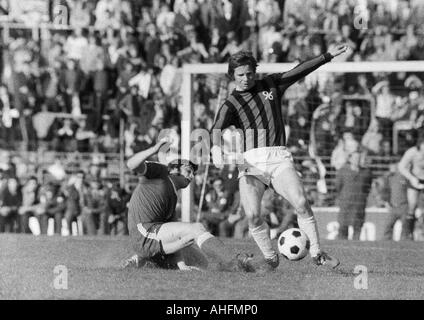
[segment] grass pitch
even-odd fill
[[[322,246],[340,259],[342,263],[336,272],[313,265],[309,256],[299,262],[282,261],[276,272],[264,275],[229,272],[217,272],[212,269],[202,272],[188,272],[147,268],[143,269],[119,270],[118,263],[132,252],[127,237],[55,237],[2,234],[0,238],[0,299],[186,299],[190,300],[203,299],[256,299],[424,299],[424,246],[422,242],[369,242],[347,241],[325,241]],[[251,252],[259,257],[259,252],[252,240],[236,240],[224,239],[225,243],[234,247],[239,251]],[[67,289],[55,289],[54,283],[65,283],[56,277],[65,275],[61,266],[65,266],[67,270]],[[356,266],[364,266],[367,271],[365,275],[363,267],[356,267],[362,270],[360,275],[354,272]],[[367,285],[367,289],[355,289],[355,282],[363,287]]]

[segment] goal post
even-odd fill
[[[225,74],[227,71],[227,64],[185,64],[182,68],[182,112],[181,135],[181,157],[189,159],[192,145],[191,134],[193,127],[193,76],[201,74]],[[313,73],[380,73],[403,72],[424,72],[424,61],[400,61],[378,62],[362,62],[333,62],[323,65]],[[181,206],[182,220],[189,223],[193,204],[193,189],[191,185],[181,191]],[[259,63],[256,73],[264,73],[266,74],[278,72],[285,72],[291,69],[297,65],[296,63]]]

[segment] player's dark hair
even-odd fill
[[[232,80],[234,75],[234,71],[237,67],[245,65],[250,65],[255,73],[256,73],[256,69],[258,65],[257,61],[254,57],[251,51],[239,51],[231,56],[229,59],[228,64],[228,75]]]
[[[172,171],[174,169],[178,169],[179,172],[181,167],[181,166],[186,165],[190,166],[193,170],[195,174],[196,173],[198,169],[198,165],[188,160],[182,159],[175,159],[168,164],[168,172]]]

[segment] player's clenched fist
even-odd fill
[[[167,144],[171,144],[173,143],[173,139],[169,136],[166,136],[162,138],[157,142],[160,143],[162,145]]]

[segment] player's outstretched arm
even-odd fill
[[[155,154],[160,150],[163,145],[172,143],[172,141],[167,137],[166,137],[162,139],[155,145],[150,148],[137,153],[130,158],[128,159],[127,164],[128,168],[134,171],[139,172],[144,172],[145,170],[145,161],[150,157]]]
[[[333,58],[347,51],[348,46],[344,45],[340,45],[335,48],[324,54],[301,63],[291,70],[287,72],[282,75],[282,85],[290,86],[291,85],[317,69],[321,66],[328,62]]]

